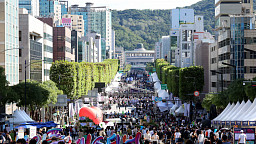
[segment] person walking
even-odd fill
[[[158,144],[159,138],[158,134],[157,136],[157,131],[155,131],[154,135],[152,137],[153,144]]]
[[[151,133],[150,135],[149,130],[147,130],[146,134],[144,136],[145,144],[149,144],[151,139]]]
[[[202,130],[201,130],[199,135],[198,136],[198,143],[200,144],[204,144],[204,142],[205,138]]]
[[[246,142],[247,137],[243,130],[239,131],[242,133],[239,135],[239,138],[238,143],[241,144],[245,144]]]

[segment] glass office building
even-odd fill
[[[28,10],[28,13],[32,15],[33,16],[39,16],[39,0],[19,0],[19,8],[24,8]]]
[[[253,40],[255,36],[250,36],[250,30],[252,30],[251,33],[254,31],[254,26],[252,17],[237,16],[233,16],[230,18],[231,22],[231,45],[230,49],[231,53],[230,57],[231,59],[231,64],[234,65],[232,72],[231,70],[232,77],[231,75],[232,80],[238,79],[241,78],[245,78],[245,73],[248,73],[248,70],[246,70],[246,66],[248,65],[245,60],[246,58],[246,49],[245,51],[246,46],[253,44],[251,43],[256,43],[256,41],[253,41]]]
[[[19,35],[18,12],[18,0],[3,0],[1,1],[0,2],[0,30],[1,28],[0,35],[0,66],[4,67],[5,68],[5,72],[6,78],[9,83],[9,85],[14,85],[19,83],[19,49],[18,51],[19,44],[18,39]]]

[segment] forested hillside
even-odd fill
[[[113,27],[116,33],[116,47],[123,47],[127,50],[133,50],[136,46],[137,43],[143,43],[146,49],[154,49],[155,42],[159,41],[161,37],[169,34],[170,26],[170,10],[141,10],[129,9],[131,10],[116,11],[112,11]],[[214,0],[204,0],[192,5],[184,8],[191,8],[195,10],[195,15],[204,15],[205,25],[205,30],[212,32],[214,25]]]

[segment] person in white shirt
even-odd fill
[[[213,131],[210,129],[207,130],[208,134],[207,137],[210,138],[210,133]]]
[[[158,144],[159,136],[158,137],[156,130],[154,134],[152,137],[153,144]]]
[[[145,144],[149,144],[151,139],[151,133],[150,135],[149,130],[147,130],[146,134],[144,136]]]
[[[176,143],[178,143],[178,141],[181,137],[181,134],[178,129],[177,129],[174,134],[175,142]]]
[[[243,130],[239,131],[242,133],[239,135],[239,138],[238,143],[241,144],[245,144],[246,142],[247,137],[246,134],[245,135]]]
[[[201,132],[198,136],[198,142],[199,144],[203,144],[205,139],[202,129]]]

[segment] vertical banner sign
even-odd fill
[[[30,129],[30,138],[34,138],[32,137],[36,136],[36,131],[37,127],[35,126],[31,126]]]
[[[20,139],[24,138],[24,127],[19,127],[18,130],[18,138]]]

